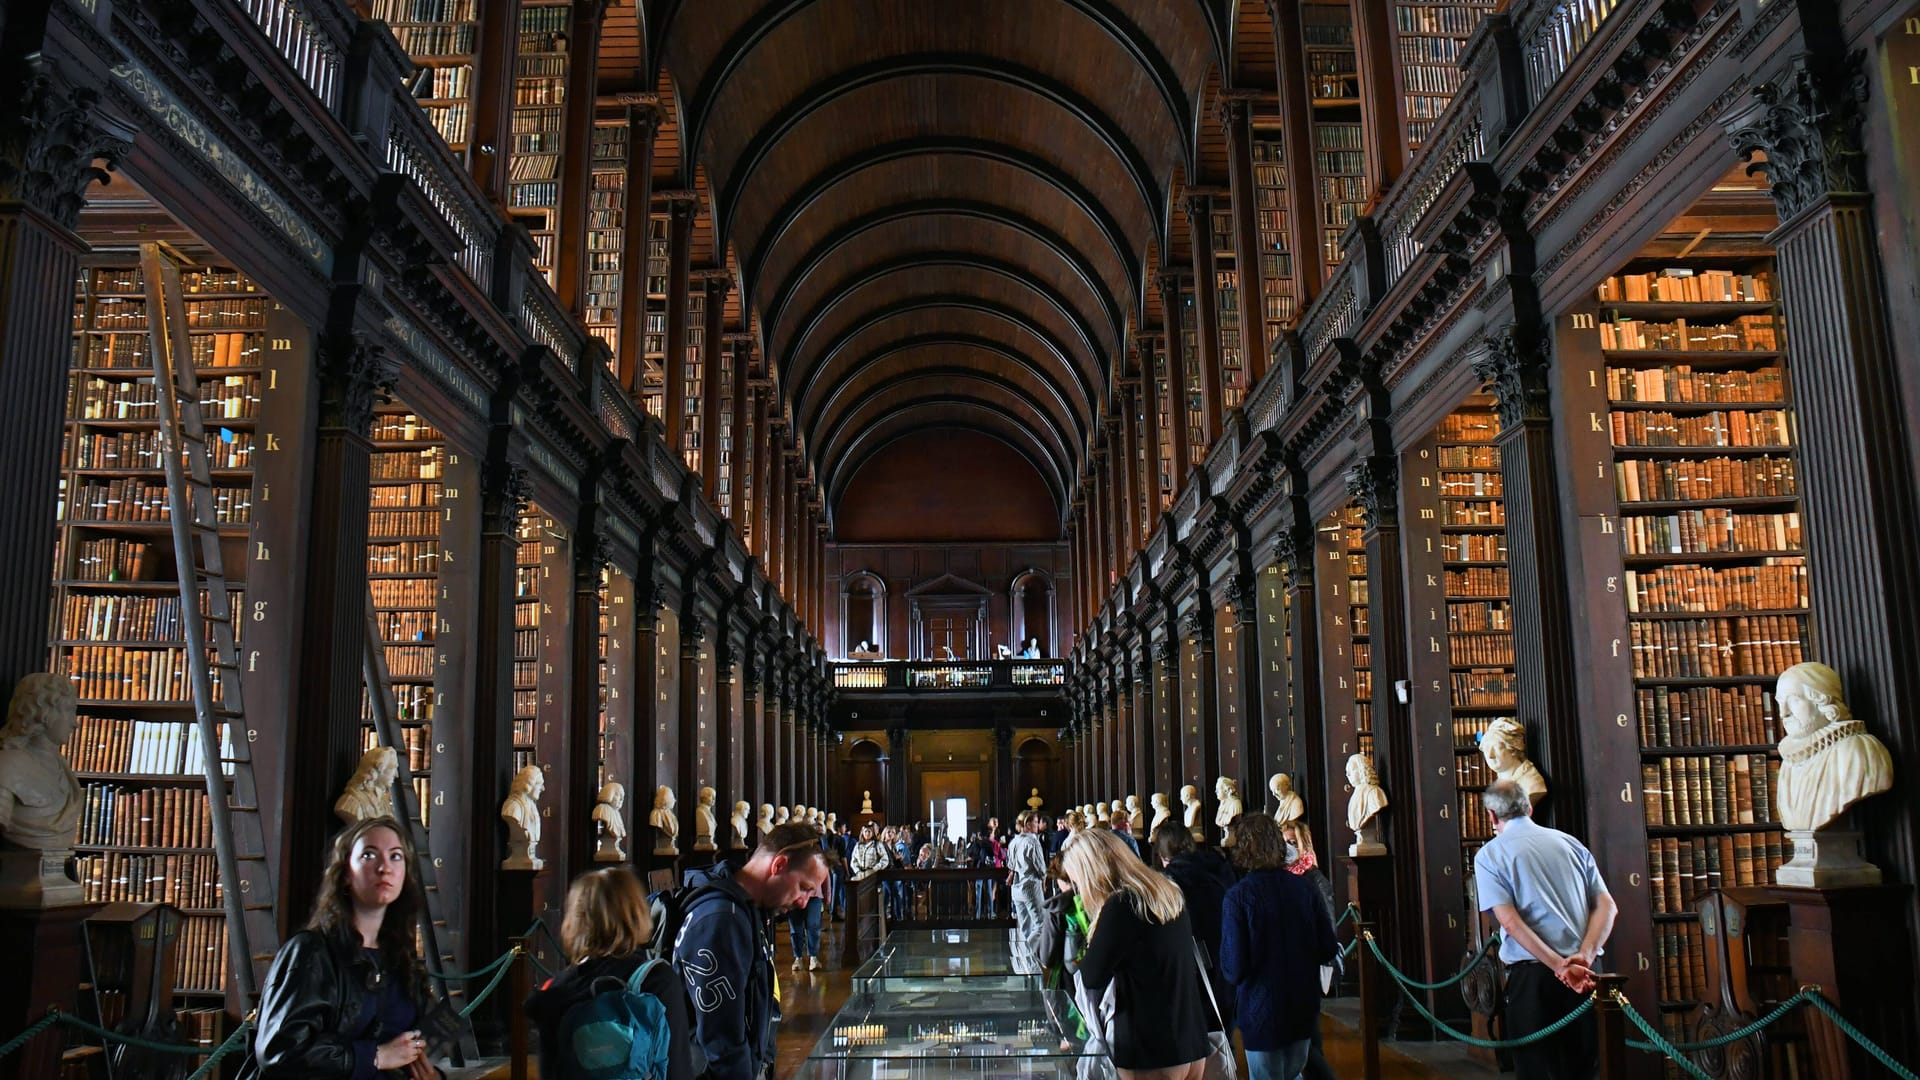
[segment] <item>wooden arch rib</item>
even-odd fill
[[[1052,410],[1042,394],[1021,380],[1003,372],[989,371],[962,362],[926,364],[918,367],[882,372],[881,377],[860,388],[850,388],[842,397],[846,399],[839,407],[825,412],[815,426],[820,448],[829,447],[845,426],[857,420],[862,410],[891,391],[931,380],[945,392],[950,391],[957,396],[982,397],[973,391],[976,383],[1015,396],[1045,423],[1051,446],[1059,454],[1071,457],[1074,451],[1072,421]]]
[[[983,352],[1002,358],[1047,388],[1059,417],[1072,426],[1072,437],[1066,444],[1077,447],[1086,441],[1092,419],[1085,411],[1091,403],[1073,401],[1047,365],[1037,363],[1021,351],[1010,348],[1000,341],[976,335],[947,332],[934,332],[913,335],[878,346],[843,367],[820,392],[817,402],[796,401],[794,411],[796,423],[812,445],[817,425],[834,413],[836,405],[853,383],[870,370],[898,355],[935,347],[950,346]],[[975,374],[989,374],[979,369],[968,369]]]
[[[1136,63],[1163,102],[1183,148],[1193,144],[1194,117],[1191,103],[1172,64],[1145,31],[1110,0],[1058,0],[1094,24]],[[713,108],[724,86],[741,72],[753,51],[787,20],[811,6],[814,0],[788,0],[764,5],[753,18],[735,30],[719,51],[718,60],[704,71],[689,100],[687,144],[698,150]],[[647,36],[650,68],[656,73],[664,55],[664,45],[686,0],[665,0],[653,32]],[[1211,29],[1216,51],[1220,48],[1218,30]],[[1189,0],[1204,8],[1208,0]]]
[[[988,56],[946,52],[887,57],[840,71],[788,103],[767,125],[763,126],[729,168],[728,182],[721,198],[721,236],[731,237],[735,212],[746,185],[758,178],[760,164],[774,147],[814,114],[851,93],[890,80],[929,75],[955,75],[988,80],[1019,88],[1053,103],[1082,123],[1112,152],[1131,177],[1149,218],[1159,199],[1159,187],[1143,152],[1125,130],[1087,97],[1049,75]]]
[[[1046,451],[1057,472],[1064,476],[1072,448],[1066,443],[1067,436],[1038,400],[1021,388],[976,369],[954,367],[906,373],[867,390],[827,430],[817,446],[823,461],[845,457],[834,450],[875,423],[869,411],[879,409],[881,417],[904,404],[931,402],[962,402],[996,408],[1010,421],[1027,430]],[[900,399],[918,386],[923,392]]]
[[[1118,353],[1124,341],[1124,325],[1112,324],[1110,337],[1104,339],[1085,314],[1068,298],[1022,264],[971,252],[912,251],[856,269],[827,288],[817,306],[797,321],[798,332],[776,339],[770,334],[768,344],[787,355],[789,372],[811,371],[807,347],[814,334],[844,304],[853,300],[863,289],[895,275],[922,269],[958,269],[978,272],[1008,281],[1034,294],[1043,305],[1068,323],[1080,348],[1085,367],[1078,369],[1082,384],[1090,390],[1100,384],[1102,355]]]
[[[972,419],[955,419],[951,413],[932,422],[928,427],[967,430],[991,436],[1021,454],[1041,477],[1064,515],[1068,502],[1068,485],[1050,456],[1043,452],[1034,436],[989,407],[976,402],[938,399],[909,403],[873,419],[850,443],[821,477],[826,504],[836,509],[845,487],[871,457],[906,432],[896,432],[895,427],[923,411],[950,410]]]
[[[795,290],[845,245],[873,229],[917,217],[953,217],[970,218],[1013,229],[1051,249],[1102,304],[1111,323],[1117,327],[1124,325],[1125,309],[1113,294],[1112,286],[1095,267],[1090,258],[1048,225],[994,202],[972,199],[949,198],[916,200],[889,205],[839,226],[830,236],[806,253],[792,271],[783,277],[762,311],[762,324],[774,333]],[[1131,292],[1136,263],[1116,244],[1115,251],[1130,279],[1117,283]]]

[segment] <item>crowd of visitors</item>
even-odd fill
[[[648,897],[630,868],[610,867],[582,874],[567,893],[558,939],[570,962],[525,1002],[538,1033],[542,1076],[584,1075],[593,1055],[652,1061],[657,1080],[766,1080],[774,1060],[774,921],[788,920],[794,970],[819,970],[821,922],[846,918],[851,888],[897,866],[1001,870],[952,883],[885,880],[880,891],[886,914],[897,919],[943,901],[974,918],[1013,917],[1013,965],[1072,996],[1071,1033],[1107,1055],[1122,1080],[1201,1080],[1230,1058],[1234,1031],[1245,1050],[1249,1080],[1324,1080],[1333,1076],[1321,1048],[1320,1002],[1338,976],[1332,890],[1305,822],[1244,813],[1231,823],[1232,847],[1223,853],[1172,822],[1155,831],[1143,853],[1124,810],[1090,821],[1077,810],[1055,818],[1029,809],[1004,836],[994,818],[959,840],[926,823],[825,830],[799,821],[772,827],[745,859],[685,871],[681,887]],[[327,1076],[433,1080],[461,1025],[443,996],[431,992],[414,931],[423,903],[406,829],[391,817],[371,817],[348,827],[336,839],[310,921],[280,949],[267,975],[243,1077]],[[1500,958],[1506,965],[1506,1036],[1516,1039],[1558,1023],[1591,992],[1616,909],[1589,851],[1571,836],[1533,822],[1529,794],[1512,782],[1496,781],[1482,795],[1494,835],[1474,859],[1480,904],[1501,926]],[[1596,1031],[1590,1014],[1514,1054],[1521,1079],[1590,1077],[1596,1057]],[[606,996],[620,996],[622,1023],[607,1023]]]

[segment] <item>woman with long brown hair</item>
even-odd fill
[[[415,946],[415,925],[423,903],[420,887],[409,872],[415,854],[399,821],[378,815],[348,826],[335,840],[310,921],[276,953],[261,996],[251,1058],[242,1076],[275,1077],[403,1078],[407,1080],[433,1080],[439,1073],[429,1062],[450,1044],[458,1025],[449,1008],[429,991],[426,973]]]
[[[1197,959],[1190,919],[1182,892],[1172,880],[1150,869],[1109,830],[1087,829],[1063,851],[1063,868],[1080,895],[1091,922],[1090,939],[1078,971],[1089,1003],[1101,1003],[1110,984],[1114,990],[1108,1042],[1110,1059],[1123,1080],[1201,1080],[1209,1052],[1210,1008]]]

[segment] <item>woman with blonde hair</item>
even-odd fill
[[[1112,986],[1114,1007],[1108,1030],[1109,1058],[1123,1080],[1201,1080],[1211,1047],[1208,1036],[1212,1012],[1199,968],[1191,922],[1181,890],[1171,879],[1153,871],[1109,830],[1085,830],[1063,853],[1063,869],[1079,894],[1090,920],[1090,940],[1077,972],[1089,1003],[1101,1003]]]
[[[618,985],[622,987],[647,960],[653,926],[647,899],[639,881],[627,867],[608,867],[582,874],[573,881],[565,900],[559,942],[572,962],[559,974],[546,982],[527,999],[526,1012],[539,1028],[540,1076],[564,1077],[570,1074],[572,1059],[560,1036],[567,1011]],[[694,1074],[691,1057],[692,1027],[683,984],[670,963],[657,963],[646,975],[639,989],[658,998],[664,1007],[672,1037],[667,1080],[692,1080]]]

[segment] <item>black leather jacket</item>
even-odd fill
[[[365,1010],[374,1006],[377,967],[354,942],[305,929],[286,941],[273,960],[262,992],[249,1060],[240,1075],[243,1080],[312,1080],[352,1077],[355,1069],[355,1048],[350,1036],[361,1024]],[[421,987],[414,1003],[419,1015],[415,1026],[425,1033],[435,1057],[449,1045],[458,1025],[450,1010]],[[400,1032],[379,1033],[378,1042],[388,1041]],[[379,973],[384,978],[399,977],[397,973]]]

